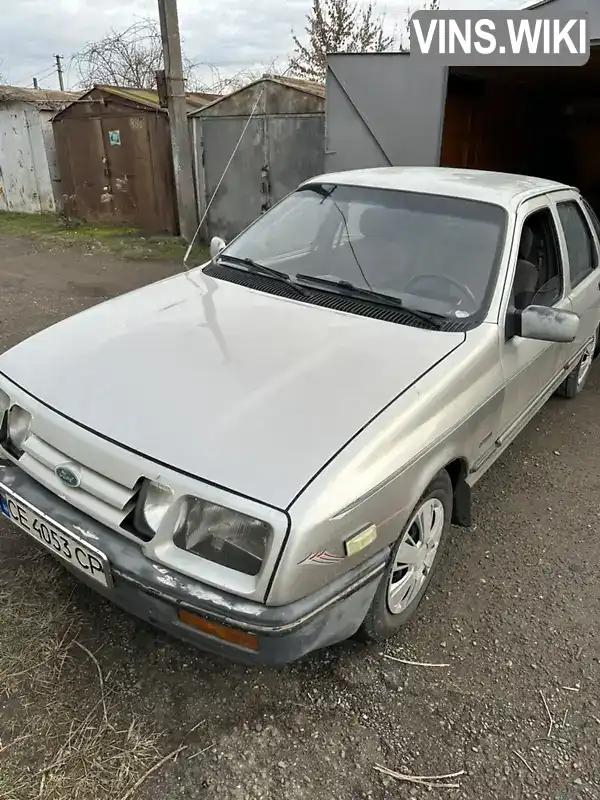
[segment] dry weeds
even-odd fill
[[[163,760],[158,747],[160,738],[140,719],[128,712],[129,703],[112,691],[102,671],[101,654],[95,654],[78,639],[84,618],[71,601],[72,581],[62,568],[17,533],[2,536],[0,607],[0,800],[113,800],[122,796],[132,797],[141,780]]]

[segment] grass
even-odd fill
[[[130,684],[123,684],[111,674],[110,637],[104,639],[108,652],[84,639],[90,623],[78,601],[78,587],[61,566],[18,532],[9,532],[2,526],[0,541],[0,800],[138,800],[142,794],[141,781],[164,767],[167,749],[164,732],[146,717]],[[126,258],[181,262],[187,245],[176,237],[144,237],[139,231],[113,226],[73,225],[55,216],[0,213],[0,237],[26,237],[36,248],[59,253],[70,247]],[[194,253],[195,264],[202,259]],[[204,256],[207,251],[196,248]]]
[[[67,220],[58,215],[48,214],[27,214],[7,212],[0,212],[0,237],[18,237],[32,239],[49,248],[81,247],[88,250],[93,249],[115,254],[126,260],[154,260],[182,263],[188,244],[180,237],[164,235],[147,235],[138,229],[110,224],[95,225],[74,220]],[[208,249],[203,245],[195,245],[190,255],[190,263],[199,263],[208,258]]]
[[[3,558],[0,597],[0,800],[118,800],[130,794],[149,771],[161,760],[160,737],[145,721],[134,716],[129,705],[104,677],[99,658],[78,640],[83,621],[67,593],[69,583],[62,568],[19,536],[10,534],[3,538]]]

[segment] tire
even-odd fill
[[[572,399],[579,395],[583,390],[587,382],[594,357],[596,352],[597,342],[597,336],[587,344],[581,359],[573,370],[558,388],[557,393],[559,396],[567,399]]]
[[[394,634],[413,618],[426,592],[432,577],[439,563],[451,525],[453,498],[452,484],[447,472],[443,469],[428,486],[415,508],[405,528],[392,550],[389,564],[359,632],[361,638],[376,641],[385,639]],[[424,542],[423,531],[430,519],[429,531],[435,535],[432,545],[423,552],[419,552]],[[407,561],[414,558],[419,560],[411,566],[407,566]]]

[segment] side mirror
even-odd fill
[[[520,311],[513,312],[514,326],[514,335],[528,339],[559,343],[570,343],[574,341],[578,332],[580,320],[578,314],[545,306],[531,305]]]
[[[211,239],[210,246],[210,253],[211,259],[215,259],[219,254],[226,246],[226,242],[221,238],[216,236]]]

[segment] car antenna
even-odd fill
[[[259,93],[249,116],[237,142],[211,197],[206,207],[193,237],[187,249],[183,259],[183,266],[188,270],[187,261],[203,224],[214,199],[239,147],[247,129],[254,116],[260,100],[266,88],[263,86]]]

